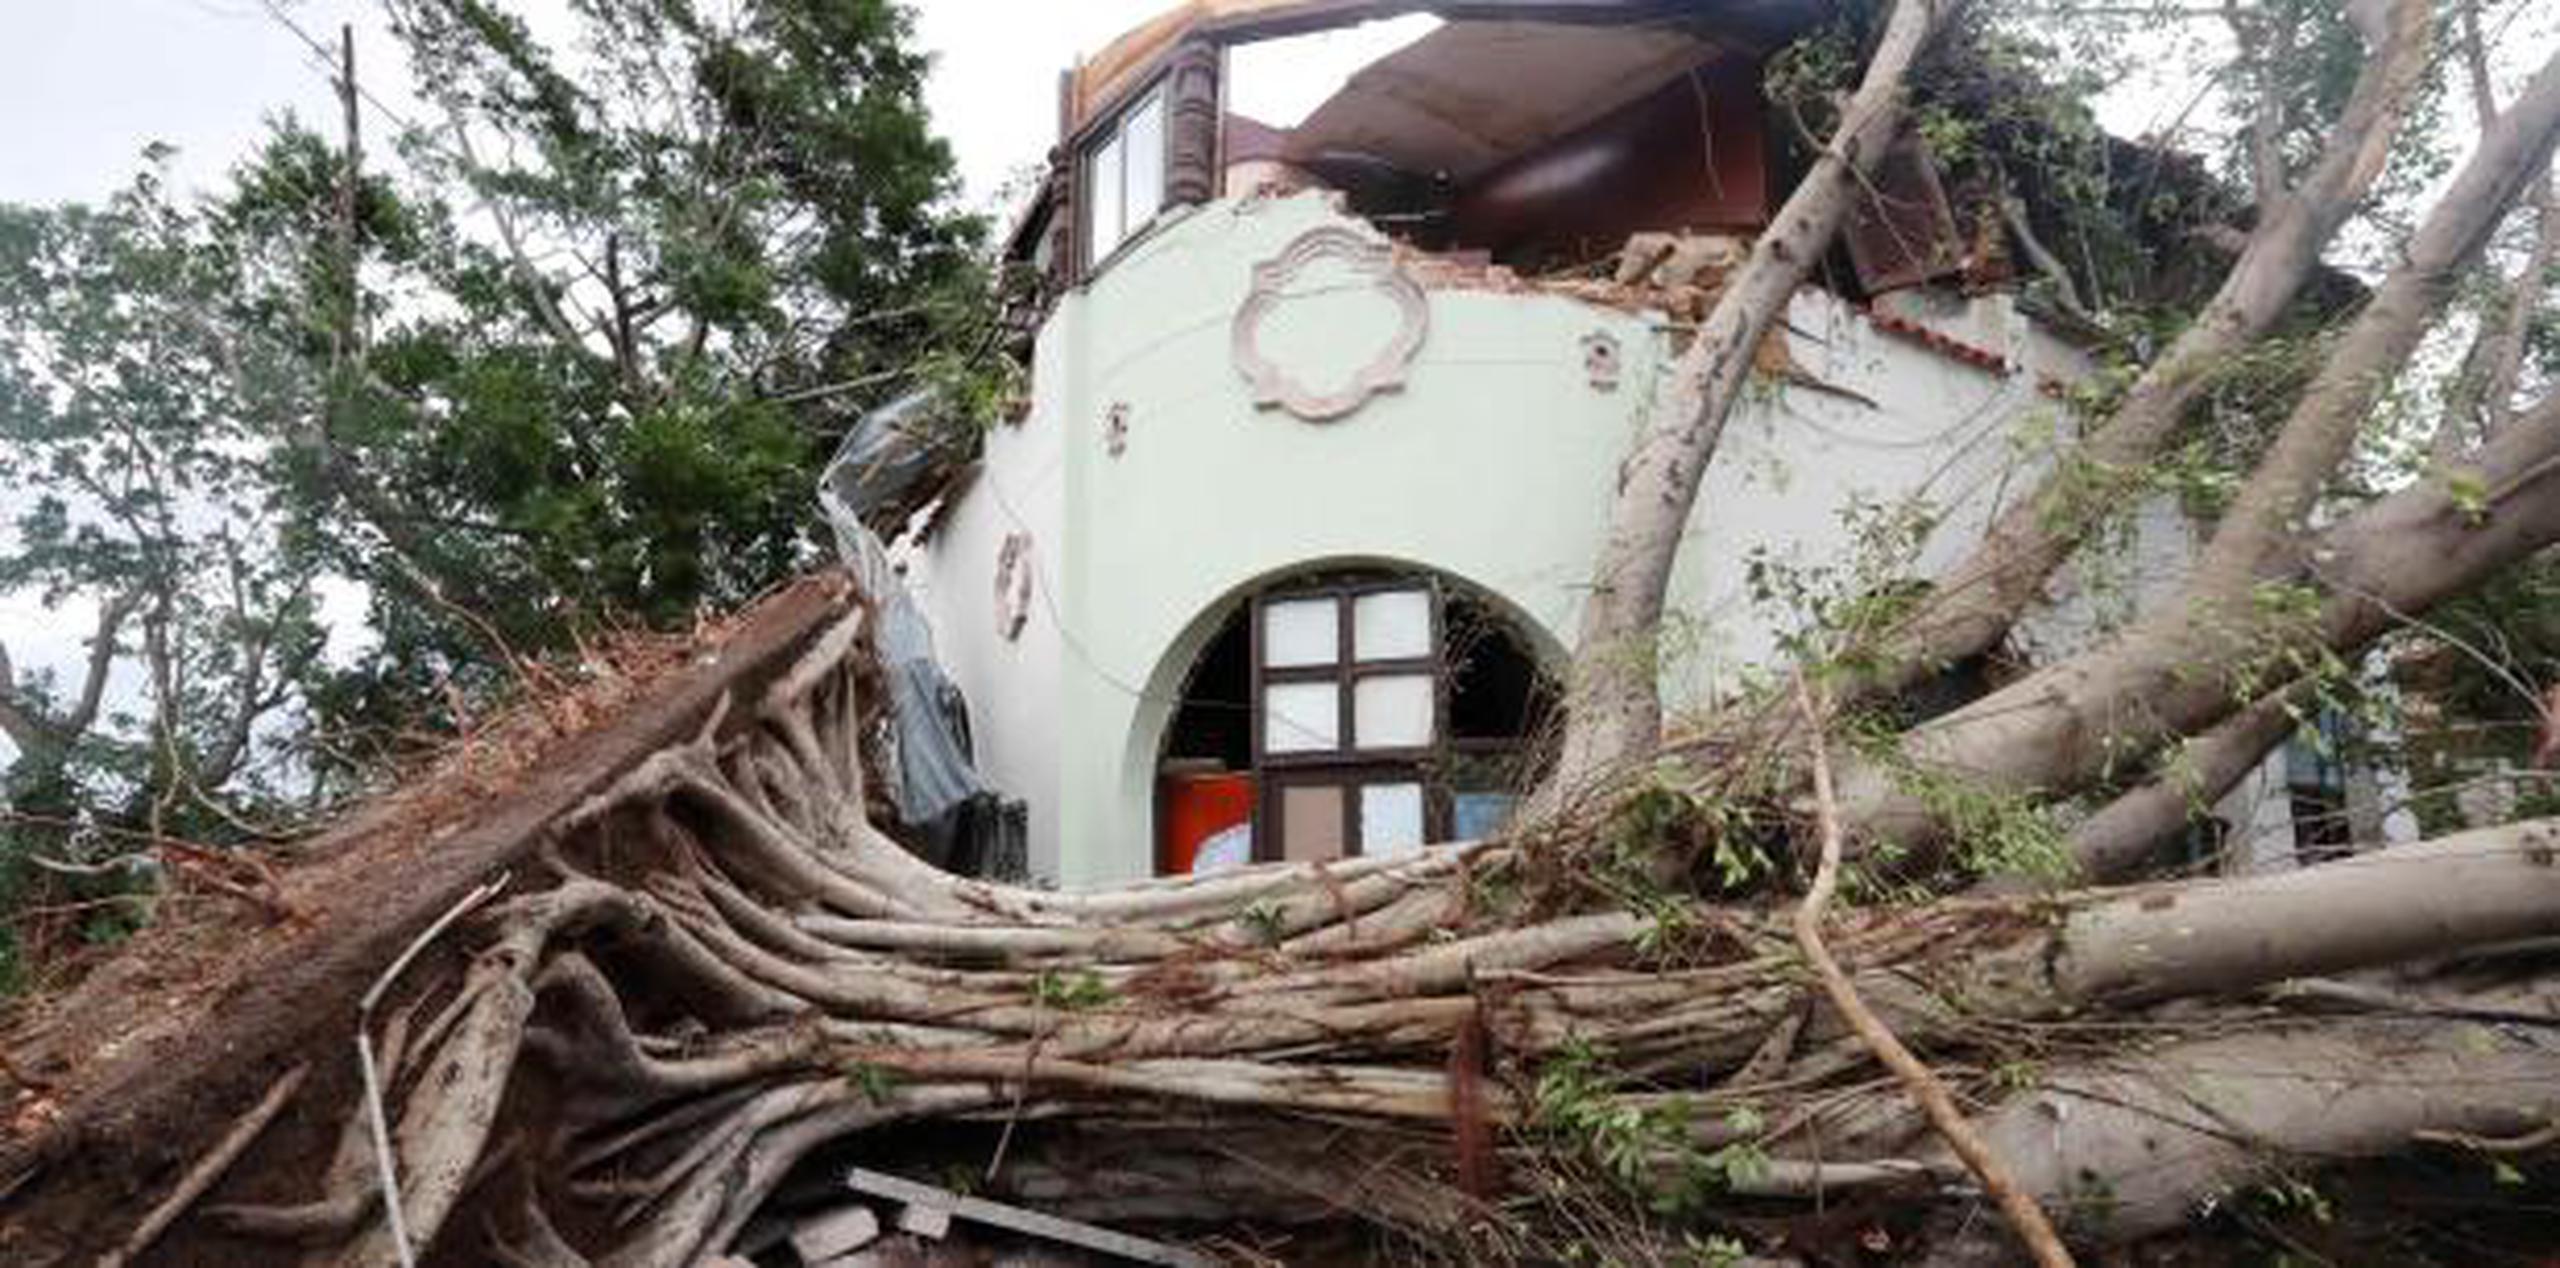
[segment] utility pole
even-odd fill
[[[343,292],[337,298],[340,310],[332,334],[332,370],[343,375],[362,354],[360,266],[357,226],[357,203],[361,163],[361,135],[355,52],[351,22],[341,27],[341,66],[336,85],[342,109],[345,139],[343,168],[336,195],[337,246]]]

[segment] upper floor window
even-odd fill
[[[1156,217],[1165,202],[1167,133],[1164,91],[1157,87],[1131,106],[1097,134],[1085,151],[1083,181],[1087,196],[1087,264],[1099,264]]]

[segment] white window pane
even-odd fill
[[[1271,753],[1326,751],[1339,748],[1339,688],[1332,682],[1268,684],[1264,696],[1264,750]]]
[[[1159,92],[1129,112],[1123,125],[1124,169],[1124,236],[1149,222],[1161,207],[1164,195],[1166,145],[1164,96]]]
[[[1085,185],[1091,205],[1088,211],[1089,239],[1088,261],[1099,263],[1121,240],[1123,219],[1122,180],[1123,153],[1120,140],[1116,136],[1095,150],[1091,156]]]
[[[1339,612],[1336,600],[1329,598],[1268,603],[1263,609],[1263,664],[1268,667],[1334,665],[1339,655]]]
[[[1411,748],[1429,744],[1433,737],[1434,708],[1433,679],[1427,674],[1365,676],[1356,683],[1354,702],[1354,732],[1357,745],[1363,749]]]
[[[1425,842],[1423,789],[1418,783],[1364,785],[1361,789],[1361,850],[1364,855],[1389,855],[1409,852],[1420,848]]]
[[[1399,591],[1358,596],[1354,602],[1354,656],[1359,660],[1419,659],[1431,654],[1431,607],[1427,591]]]

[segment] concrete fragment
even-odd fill
[[[881,1232],[878,1216],[867,1206],[857,1204],[810,1216],[797,1222],[789,1238],[790,1245],[804,1263],[816,1263],[847,1254],[875,1240]]]

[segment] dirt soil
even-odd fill
[[[310,1066],[311,1079],[259,1152],[268,1174],[306,1175],[330,1149],[337,1125],[318,1119],[352,1104],[355,1004],[409,941],[480,883],[506,873],[531,878],[544,828],[654,751],[697,731],[726,692],[747,700],[856,600],[842,575],[828,572],[790,584],[733,618],[680,638],[638,641],[593,658],[585,681],[490,721],[414,778],[289,851],[273,895],[287,916],[233,898],[182,904],[178,918],[149,927],[67,991],[18,1006],[0,1040],[0,1263],[88,1259],[112,1247],[209,1142],[293,1064]]]

